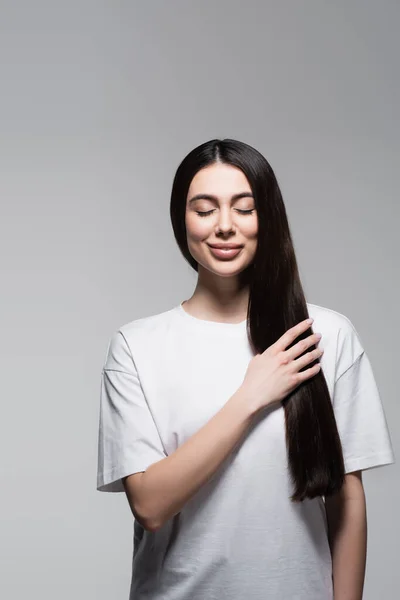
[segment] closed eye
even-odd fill
[[[204,217],[209,215],[214,212],[215,209],[211,209],[213,210],[205,211],[196,211],[196,212],[199,216]],[[249,214],[253,213],[255,209],[244,210],[240,209],[235,209],[241,214]]]

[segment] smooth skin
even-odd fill
[[[251,188],[242,170],[225,164],[218,163],[200,170],[193,179],[188,190],[185,221],[189,251],[198,263],[198,280],[192,297],[184,303],[185,309],[194,316],[201,319],[233,323],[246,320],[248,301],[248,289],[239,287],[238,274],[253,262],[257,246],[258,223],[257,214]],[[209,245],[217,242],[227,242],[243,244],[241,252],[232,260],[221,260],[212,254]]]
[[[145,472],[133,474],[123,479],[125,490],[133,514],[148,531],[156,531],[169,519],[181,511],[186,503],[218,470],[225,460],[243,439],[255,416],[265,407],[279,402],[302,381],[315,375],[321,369],[319,364],[300,373],[300,369],[321,356],[322,352],[316,349],[298,358],[309,346],[316,345],[318,338],[314,333],[287,350],[287,346],[310,327],[310,322],[304,321],[290,329],[273,345],[251,359],[242,384],[219,411],[198,431],[167,457],[151,465]],[[249,295],[247,288],[240,288],[238,274],[252,262],[257,246],[258,222],[254,200],[249,182],[241,170],[230,165],[217,163],[200,170],[194,177],[188,190],[185,219],[189,251],[198,263],[198,280],[192,297],[184,303],[184,310],[196,318],[219,322],[236,323],[246,320]],[[345,483],[340,493],[325,500],[329,531],[329,542],[332,554],[334,594],[334,600],[362,600],[366,553],[366,509],[361,470],[345,475]],[[230,260],[222,260],[212,254],[209,243],[230,242],[244,245],[238,255]]]

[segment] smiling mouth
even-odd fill
[[[209,246],[214,248],[221,249],[238,249],[244,246],[243,245],[243,244],[223,243],[218,243],[212,244],[208,243]]]
[[[210,250],[212,254],[218,258],[227,259],[233,258],[237,256],[240,252],[242,250],[243,246],[238,247],[224,248],[217,248],[209,245]]]

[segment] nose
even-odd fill
[[[221,208],[220,213],[220,215],[218,221],[217,227],[218,231],[224,233],[232,231],[233,227],[233,222],[232,215],[231,211],[229,207],[226,207],[226,209]]]

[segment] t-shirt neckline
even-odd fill
[[[189,324],[189,323],[196,327],[203,328],[220,332],[235,333],[240,334],[246,331],[247,319],[237,323],[230,323],[214,321],[207,320],[199,318],[189,314],[183,307],[181,301],[175,308],[177,314]]]

